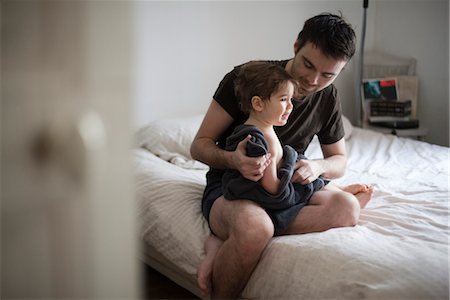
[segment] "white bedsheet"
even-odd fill
[[[334,183],[345,184],[360,182],[375,185],[374,197],[362,211],[359,223],[356,227],[332,229],[325,232],[300,235],[277,237],[269,244],[242,294],[246,298],[297,299],[349,299],[353,298],[384,299],[449,299],[449,148],[372,132],[355,128],[346,146],[349,158],[346,175]],[[144,149],[136,149],[133,153],[136,175],[136,186],[141,239],[165,258],[179,267],[180,274],[194,281],[197,267],[203,257],[202,248],[203,242],[209,234],[209,228],[201,214],[200,203],[205,181],[205,170],[191,170],[166,162]],[[320,146],[314,140],[306,154],[309,158],[320,157]]]

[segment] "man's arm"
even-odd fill
[[[216,142],[221,134],[230,126],[233,121],[232,117],[214,100],[211,103],[199,129],[191,145],[190,151],[193,158],[202,162],[214,168],[221,169],[229,168],[234,169],[234,162],[232,158],[232,153],[219,148],[216,144]]]
[[[312,160],[301,160],[296,164],[297,169],[293,176],[293,181],[303,184],[311,183],[321,175],[328,179],[338,178],[344,175],[346,167],[347,161],[345,145],[345,141],[344,138],[335,143],[326,145],[325,144],[321,144],[324,159]]]
[[[245,177],[251,180],[257,181],[261,178],[264,170],[270,162],[270,155],[253,158],[245,156],[245,147],[249,137],[240,142],[236,151],[226,151],[217,147],[216,142],[220,136],[233,122],[233,118],[214,100],[213,100],[193,141],[190,149],[191,155],[194,159],[198,160],[214,168],[221,169],[237,169]]]

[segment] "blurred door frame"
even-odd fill
[[[1,106],[1,224],[2,248],[1,298],[123,298],[132,299],[138,297],[138,266],[136,258],[137,244],[130,161],[131,135],[130,117],[132,93],[131,43],[132,31],[132,1],[7,1],[1,2],[1,73],[2,83]]]

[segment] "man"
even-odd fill
[[[221,183],[224,168],[238,169],[245,178],[255,181],[260,179],[265,169],[270,163],[270,154],[256,158],[246,157],[245,146],[249,138],[240,143],[235,151],[224,151],[225,141],[236,126],[244,122],[247,116],[240,111],[238,101],[234,93],[234,81],[240,68],[237,67],[223,78],[217,90],[191,147],[192,157],[209,165],[210,169],[207,175],[207,184],[202,202],[202,211],[217,239],[209,239],[205,245],[206,255],[205,262],[199,269],[199,285],[204,291],[212,280],[212,297],[223,298],[236,298],[245,286],[266,246],[274,234],[274,226],[266,211],[254,202],[246,199],[230,201],[223,198]],[[290,145],[302,155],[313,138],[316,134],[320,141],[324,159],[318,160],[302,160],[297,163],[295,172],[292,180],[304,184],[310,183],[321,175],[328,179],[338,178],[344,174],[346,163],[345,145],[340,103],[333,82],[354,54],[355,50],[355,34],[351,26],[339,16],[331,14],[321,14],[306,21],[294,44],[294,59],[270,62],[280,65],[300,83],[298,93],[302,96],[294,102],[294,108],[286,125],[275,129],[282,143]],[[370,200],[373,188],[364,185],[353,185],[340,189],[330,184],[311,197],[309,204],[301,209],[284,234],[297,234],[324,231],[334,227],[353,226],[358,222],[360,208]]]

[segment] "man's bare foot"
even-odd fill
[[[358,194],[358,193],[367,191],[369,185],[363,184],[350,184],[352,185],[348,185],[340,188],[344,191],[347,192],[348,192],[354,195]]]
[[[344,187],[341,189],[352,194],[358,199],[361,208],[364,208],[371,199],[372,198],[374,189],[373,186],[365,184],[353,184]]]
[[[374,187],[368,185],[366,191],[358,193],[354,196],[358,199],[361,208],[365,208],[365,207],[367,204],[372,198],[374,190]]]
[[[206,240],[204,244],[205,258],[200,264],[197,270],[197,282],[199,287],[204,295],[205,296],[209,295],[211,291],[212,270],[215,257],[219,249],[224,242],[215,236],[216,235],[211,234]]]

